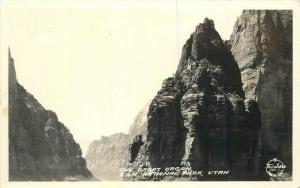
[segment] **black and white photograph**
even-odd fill
[[[263,187],[282,182],[286,183],[285,187],[300,187],[297,156],[299,148],[297,119],[299,88],[297,83],[299,35],[298,19],[300,2],[296,0],[292,1],[212,1],[178,0],[155,1],[141,0],[86,0],[52,0],[9,0],[1,2],[0,22],[1,46],[1,101],[1,187],[18,187],[32,183],[51,187],[54,182],[72,182],[74,188],[86,182],[99,187],[104,182],[116,183],[121,187],[130,182],[148,183],[191,182],[198,187],[204,182],[208,185],[213,182],[251,183]]]

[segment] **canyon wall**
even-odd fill
[[[9,181],[45,181],[82,180],[88,180],[92,178],[92,175],[86,167],[86,162],[82,155],[81,149],[78,143],[76,143],[72,135],[66,126],[58,120],[57,116],[54,112],[47,110],[29,93],[18,82],[14,65],[14,61],[9,51]]]
[[[262,128],[259,135],[260,165],[260,176],[267,176],[264,169],[265,164],[270,160],[274,158],[278,158],[287,166],[286,173],[291,177],[292,169],[292,96],[293,91],[292,86],[292,54],[293,19],[291,10],[245,10],[235,23],[234,30],[230,38],[231,50],[240,68],[244,91],[247,99],[255,99],[258,103],[261,113]]]

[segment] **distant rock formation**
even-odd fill
[[[128,149],[129,151],[130,135],[122,133],[118,133],[110,136],[103,136],[98,140],[93,141],[89,146],[86,156],[87,164],[88,169],[92,172],[95,177],[101,181],[109,180],[113,181],[114,180],[120,180],[120,168],[125,168],[129,160],[129,154]]]
[[[86,156],[87,164],[88,169],[92,172],[95,177],[100,180],[110,180],[112,181],[117,180],[121,180],[120,173],[120,169],[127,167],[130,157],[129,146],[131,142],[132,142],[136,135],[141,134],[144,140],[145,136],[147,127],[147,115],[150,103],[148,103],[136,116],[132,124],[129,129],[128,134],[120,133],[115,134],[110,136],[103,136],[98,140],[93,141],[89,146]]]
[[[292,170],[292,76],[292,48],[293,44],[292,40],[293,22],[292,10],[245,10],[235,24],[233,32],[230,39],[231,50],[240,68],[244,91],[247,99],[255,99],[258,103],[261,113],[262,128],[259,139],[260,161],[260,176],[268,176],[265,172],[264,167],[267,162],[274,158],[280,159],[288,168],[284,170],[291,176]]]
[[[73,180],[87,180],[93,177],[92,175],[86,167],[86,162],[82,156],[81,148],[75,141],[72,135],[64,124],[59,121],[56,114],[49,110],[44,109],[40,103],[18,83],[14,65],[14,61],[9,51],[9,181],[28,181]]]
[[[146,142],[141,148],[135,162],[129,166],[136,172],[136,176],[125,178],[127,180],[169,180],[174,179],[201,180],[248,180],[255,176],[255,163],[258,144],[257,140],[260,127],[260,113],[256,101],[248,100],[244,102],[245,98],[239,68],[232,55],[215,29],[213,20],[206,18],[203,23],[199,24],[189,38],[183,48],[181,59],[174,77],[167,78],[163,83],[161,89],[151,103],[148,114],[148,124],[146,138]],[[138,172],[138,168],[167,168],[170,167],[185,167],[190,168],[194,171],[202,171],[206,173],[211,170],[222,169],[231,170],[227,176],[188,176],[184,177],[146,176]]]

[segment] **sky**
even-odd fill
[[[89,143],[103,135],[109,135],[119,132],[127,132],[136,115],[155,95],[160,88],[163,80],[173,74],[176,70],[183,45],[195,28],[206,17],[214,20],[216,28],[223,39],[229,39],[236,19],[243,12],[240,8],[227,5],[220,9],[209,3],[205,4],[194,1],[180,1],[168,0],[163,3],[156,1],[129,1],[125,2],[103,0],[103,1],[46,1],[29,1],[25,4],[21,1],[10,1],[2,12],[2,30],[5,34],[5,41],[10,47],[12,55],[15,60],[15,66],[18,80],[45,108],[56,112],[60,121],[68,127],[76,140],[81,146],[83,153],[86,153]]]

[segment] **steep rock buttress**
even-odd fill
[[[247,179],[255,175],[255,154],[257,151],[257,134],[260,128],[260,113],[256,101],[252,100],[248,100],[244,102],[245,96],[242,88],[241,77],[239,68],[230,52],[215,29],[213,21],[206,18],[203,23],[199,24],[189,38],[183,48],[181,59],[174,77],[167,78],[162,84],[162,88],[157,94],[150,105],[147,117],[148,124],[146,138],[146,143],[141,147],[136,160],[131,166],[135,171],[140,167],[151,167],[164,168],[177,166],[178,167],[189,167],[193,170],[202,170],[205,172],[216,169],[230,169],[230,174],[221,178],[215,177],[210,178],[205,176],[178,177],[197,180],[214,179]],[[124,179],[139,180],[155,179],[155,177],[144,177],[141,173],[136,176]],[[157,179],[163,179],[168,177],[160,177]]]

